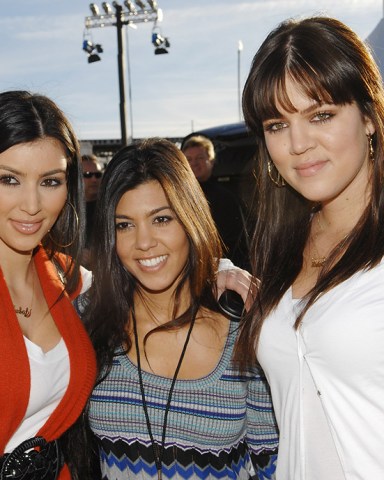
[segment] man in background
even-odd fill
[[[243,268],[247,268],[249,264],[248,250],[247,246],[245,224],[242,209],[240,203],[230,190],[219,184],[212,174],[215,160],[215,155],[214,146],[210,139],[201,135],[188,137],[182,144],[181,149],[186,157],[196,177],[200,184],[210,206],[212,215],[224,245],[224,254],[236,265]]]
[[[82,264],[86,267],[90,267],[89,249],[92,237],[93,223],[96,202],[102,176],[102,167],[96,156],[92,154],[87,155],[82,155],[82,163],[86,208],[86,218],[85,249],[82,260]]]

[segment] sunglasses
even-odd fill
[[[83,172],[83,177],[88,179],[93,177],[98,178],[98,179],[102,177],[102,172],[98,171],[94,172],[86,171],[87,172]]]

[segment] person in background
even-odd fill
[[[124,148],[114,156],[106,168],[100,189],[95,222],[98,234],[93,243],[94,283],[79,306],[97,353],[100,376],[91,397],[88,412],[90,426],[98,442],[102,480],[145,479],[198,479],[202,478],[265,479],[274,478],[277,447],[277,432],[268,389],[263,373],[257,368],[250,368],[241,375],[231,360],[238,324],[222,314],[218,308],[216,285],[221,246],[205,197],[184,155],[172,142],[154,138]]]
[[[91,243],[94,220],[94,215],[97,197],[102,177],[102,166],[95,154],[84,154],[82,157],[82,164],[84,185],[86,213],[85,245],[82,258],[82,264],[89,269],[90,265],[90,254],[89,250]]]
[[[368,47],[349,27],[336,19],[317,16],[285,21],[269,34],[254,57],[243,94],[244,120],[259,142],[259,197],[258,220],[252,249],[253,271],[259,282],[259,292],[250,318],[242,324],[235,357],[244,366],[256,356],[270,384],[280,435],[277,480],[359,480],[384,478],[384,461],[381,452],[384,445],[384,145],[384,96],[382,79]]]
[[[0,478],[63,480],[71,478],[60,449],[58,438],[79,418],[93,386],[96,372],[94,351],[84,328],[71,302],[81,291],[89,286],[89,275],[79,268],[78,258],[82,247],[81,221],[82,217],[82,183],[79,146],[72,128],[63,113],[53,101],[42,95],[17,90],[0,93],[0,322],[1,326],[0,345],[2,372],[0,379]]]
[[[247,243],[247,235],[243,213],[240,203],[232,193],[232,192],[217,181],[212,174],[215,161],[215,153],[214,146],[211,140],[206,137],[199,135],[187,137],[182,143],[181,149],[188,161],[208,201],[214,221],[224,245],[224,255],[231,259],[235,265],[244,268],[249,267],[249,255]]]

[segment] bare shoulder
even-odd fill
[[[201,309],[196,319],[196,324],[194,330],[200,334],[204,339],[204,343],[207,343],[208,338],[214,344],[218,344],[221,346],[226,339],[228,335],[230,320],[222,314],[218,312],[214,312],[207,309]]]

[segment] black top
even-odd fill
[[[243,213],[240,203],[231,191],[221,184],[213,177],[212,177],[205,182],[201,182],[200,184],[209,203],[213,219],[221,237],[225,247],[224,256],[232,260],[235,265],[244,268],[249,269],[249,255],[246,237],[246,231]]]

